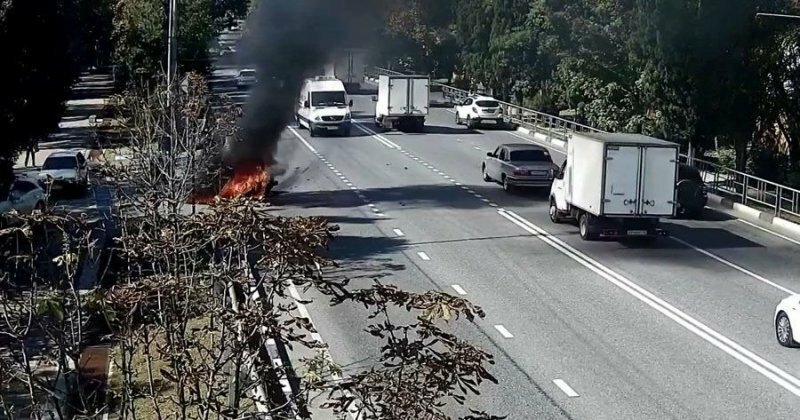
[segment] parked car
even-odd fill
[[[455,121],[457,125],[465,124],[470,129],[478,125],[485,123],[491,123],[499,126],[504,123],[503,110],[499,102],[492,97],[486,96],[479,96],[475,95],[467,98],[459,104],[455,105]]]
[[[242,89],[247,88],[256,83],[257,83],[256,70],[254,69],[242,69],[236,77],[237,88]]]
[[[691,218],[698,218],[702,216],[704,209],[708,201],[707,188],[699,170],[692,166],[680,163],[679,168],[678,181],[676,186],[677,194],[677,214],[684,217]]]
[[[550,188],[558,167],[553,161],[549,151],[543,147],[532,144],[524,143],[520,144],[502,144],[493,152],[488,153],[482,165],[483,180],[487,182],[500,182],[504,190],[509,191],[515,187],[535,187]]]
[[[82,152],[78,151],[61,151],[52,154],[46,158],[39,174],[39,178],[40,182],[48,183],[52,182],[52,190],[68,190],[80,192],[85,192],[88,188],[88,181],[89,171],[87,162]]]
[[[794,330],[792,325],[800,325],[800,295],[794,294],[782,300],[777,306],[775,311],[774,322],[776,337],[780,345],[787,347],[796,347],[800,341],[800,330]]]
[[[43,210],[46,202],[46,194],[44,190],[35,179],[28,177],[21,176],[15,178],[10,187],[8,193],[0,197],[0,215],[4,215],[14,210],[20,214],[30,214],[34,212]]]

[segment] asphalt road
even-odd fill
[[[794,419],[800,409],[800,351],[778,347],[771,322],[775,304],[791,291],[800,291],[798,244],[763,229],[710,210],[700,221],[670,220],[664,223],[673,235],[649,246],[611,241],[583,242],[572,224],[554,225],[548,219],[546,193],[506,194],[498,185],[482,182],[479,165],[486,153],[502,143],[533,141],[519,134],[500,130],[469,130],[454,125],[452,112],[433,108],[425,134],[391,132],[373,136],[370,96],[356,96],[356,108],[365,129],[355,129],[349,138],[311,138],[305,130],[290,129],[284,134],[277,159],[290,169],[281,179],[272,201],[279,214],[324,216],[342,228],[331,252],[343,265],[335,274],[353,277],[356,284],[368,285],[373,277],[415,291],[437,289],[465,296],[485,309],[489,316],[473,325],[459,324],[456,331],[498,357],[491,370],[501,383],[482,387],[483,395],[469,400],[478,408],[517,419],[573,418],[578,419]],[[376,357],[376,342],[361,330],[368,324],[363,308],[331,307],[319,299],[308,308],[335,361],[351,370]]]

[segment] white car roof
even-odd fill
[[[474,99],[476,101],[499,101],[493,97],[487,96],[477,95],[479,96],[473,96],[472,99]]]
[[[57,151],[50,154],[47,158],[54,157],[76,157],[78,153],[79,154],[83,151],[77,150],[68,150],[66,151]]]

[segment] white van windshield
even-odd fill
[[[345,93],[342,91],[324,91],[322,92],[312,92],[311,96],[312,102],[312,107],[331,106],[337,106],[346,104],[345,99]]]

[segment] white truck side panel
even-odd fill
[[[636,215],[639,191],[640,146],[627,146],[606,144],[605,181],[605,192],[603,210],[603,215]]]
[[[675,211],[675,192],[678,152],[677,148],[661,147],[644,147],[642,151],[642,175],[640,201],[640,213],[649,216],[673,216]]]
[[[388,115],[406,115],[410,112],[409,83],[409,79],[401,78],[394,79],[390,79],[388,92],[389,98],[388,105],[389,103]]]
[[[429,112],[430,97],[430,80],[426,78],[420,78],[416,79],[408,79],[412,84],[411,91],[412,95],[411,102],[411,112],[415,115],[423,115],[427,116]]]
[[[604,144],[575,135],[568,143],[568,159],[572,162],[579,162],[580,164],[569,164],[568,172],[565,176],[565,182],[567,186],[566,199],[569,204],[595,215],[599,215],[602,208],[602,181],[604,166]]]

